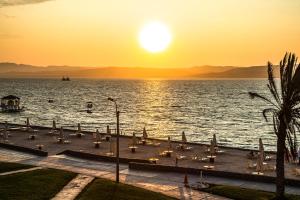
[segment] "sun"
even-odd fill
[[[166,25],[160,22],[150,22],[152,23],[145,24],[142,28],[139,34],[139,42],[142,47],[146,50],[152,53],[156,53],[164,51],[169,45],[172,39],[171,33],[170,32]]]

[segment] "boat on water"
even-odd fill
[[[20,107],[20,98],[16,96],[12,95],[7,95],[9,96],[2,97],[1,100],[1,112],[8,112],[13,113],[20,112],[24,111],[24,107]]]
[[[86,112],[88,113],[92,113],[93,103],[91,102],[87,102],[86,106],[87,108]]]
[[[70,81],[70,78],[68,77],[64,77],[63,75],[62,80],[63,81]]]

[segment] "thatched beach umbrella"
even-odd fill
[[[217,144],[216,134],[213,134],[213,143],[215,147],[219,146]]]
[[[186,143],[187,141],[186,136],[184,130],[182,133],[182,143]]]
[[[133,133],[132,140],[132,144],[134,147],[137,143],[135,133]]]
[[[147,139],[148,137],[148,136],[145,126],[143,129],[143,139]]]
[[[215,148],[213,140],[211,140],[210,149],[210,154],[213,155],[215,154]]]
[[[265,160],[265,155],[263,143],[261,138],[259,138],[259,152],[262,157],[263,161]]]

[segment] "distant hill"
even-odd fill
[[[266,78],[267,74],[267,70],[265,66],[242,67],[226,66],[198,66],[187,68],[155,68],[133,67],[88,67],[66,66],[36,66],[11,63],[0,63],[0,78],[60,78],[63,76],[68,76],[71,78],[88,78],[111,79],[147,79],[151,78],[166,79],[192,79],[215,78]]]
[[[194,77],[201,78],[267,78],[267,67],[265,66],[254,66],[252,67],[240,67],[229,70],[222,72],[216,73],[198,74]],[[275,66],[274,69],[274,73],[275,77],[279,77],[279,70],[278,66]]]
[[[37,66],[21,64],[11,63],[0,63],[0,73],[15,72],[37,72],[56,71],[75,71],[80,70],[87,69],[86,67],[82,67],[64,66],[49,66],[45,67],[41,66]]]

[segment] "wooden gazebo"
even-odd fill
[[[12,95],[7,95],[9,96],[2,97],[1,100],[1,108],[2,112],[18,112],[23,111],[23,108],[20,107],[20,98],[16,96]]]

